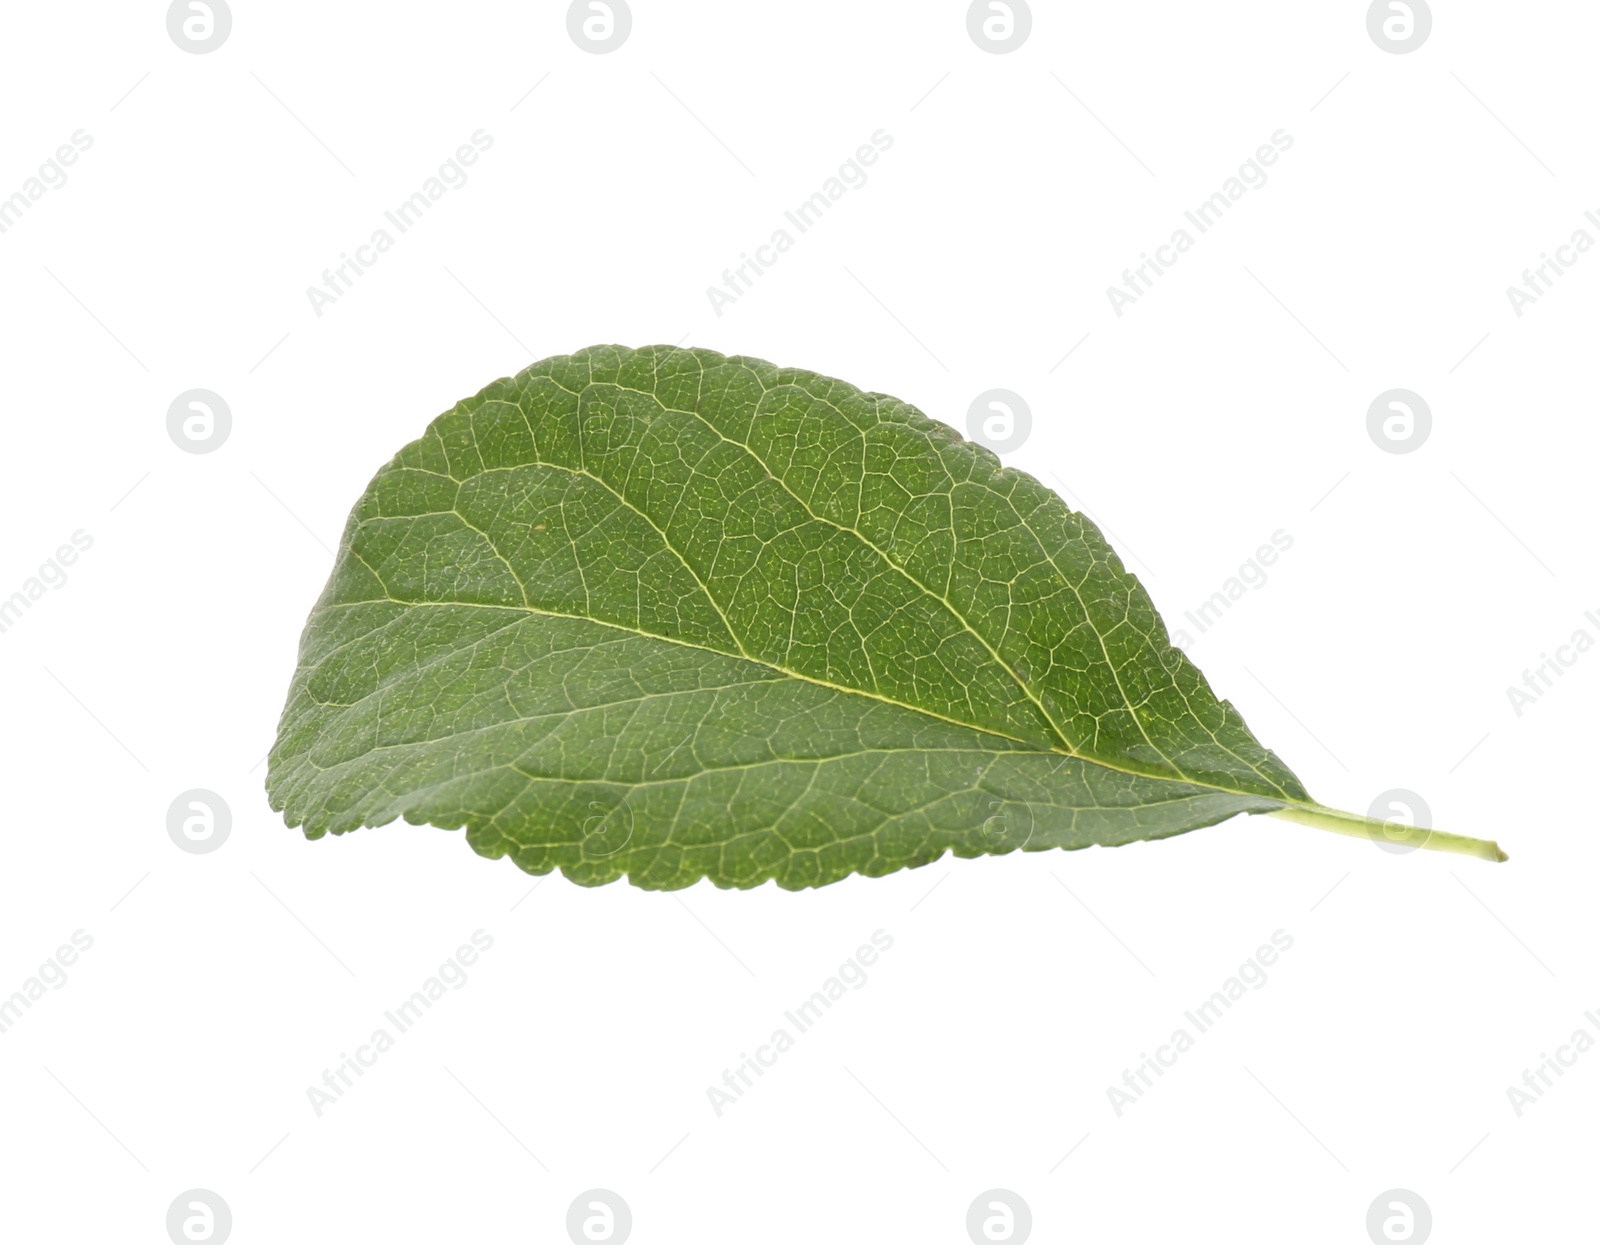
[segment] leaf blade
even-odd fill
[[[269,799],[312,838],[398,818],[467,830],[476,851],[594,884],[626,875],[638,884],[810,885],[927,862],[948,850],[967,855],[1160,838],[1243,813],[1319,807],[1169,640],[1151,601],[1094,527],[1042,486],[899,401],[811,373],[696,349],[602,347],[541,362],[457,405],[380,471],[350,516],[334,572],[302,635],[302,656],[269,765]],[[633,700],[581,703],[604,688],[632,688]]]

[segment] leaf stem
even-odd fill
[[[1271,812],[1272,816],[1336,833],[1369,839],[1384,844],[1456,853],[1492,862],[1504,862],[1509,858],[1495,842],[1392,822],[1385,822],[1313,804],[1286,806]]]

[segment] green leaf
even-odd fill
[[[901,401],[812,373],[697,349],[602,347],[542,361],[456,405],[378,473],[348,519],[331,579],[309,618],[266,781],[272,806],[312,839],[396,820],[461,829],[477,852],[592,886],[626,876],[638,886],[676,889],[708,876],[718,886],[802,888],[959,857],[1163,838],[1248,813],[1271,813],[1346,833],[1503,859],[1494,844],[1382,824],[1319,806],[1169,639],[1151,600],[1092,524],[1039,483]]]

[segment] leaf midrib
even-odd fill
[[[1279,800],[1286,805],[1304,804],[1287,796],[1269,796],[1200,779],[1144,769],[1131,762],[1122,765],[1066,747],[1040,747],[1037,743],[988,727],[964,721],[878,693],[838,684],[758,658],[727,653],[692,641],[651,632],[610,621],[534,606],[456,601],[407,601],[388,596],[358,601],[341,602],[320,606],[313,615],[332,610],[391,604],[406,608],[479,609],[561,619],[614,630],[628,635],[707,653],[728,661],[743,661],[773,671],[779,675],[848,695],[862,697],[956,727],[1022,745],[1020,750],[1066,756],[1110,771],[1150,781],[1194,787],[1247,798]],[[321,654],[313,665],[300,668],[302,676],[334,654],[367,638],[365,633]],[[382,583],[382,577],[351,547],[350,552]]]

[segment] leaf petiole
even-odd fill
[[[1274,811],[1269,815],[1331,832],[1370,839],[1378,843],[1456,853],[1492,862],[1504,862],[1509,858],[1495,842],[1394,822],[1385,822],[1317,805],[1290,805]]]

